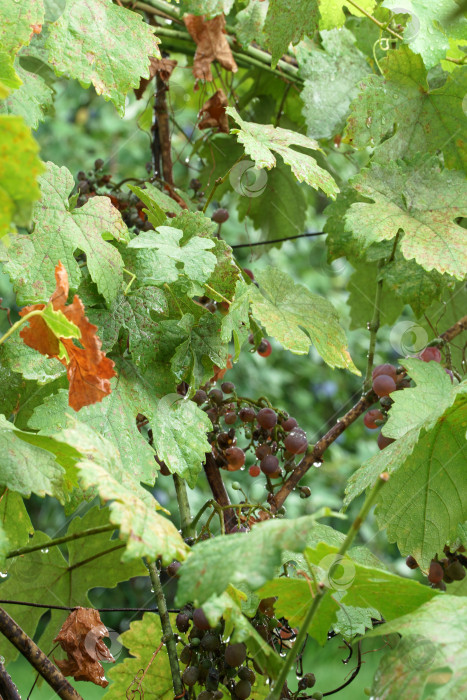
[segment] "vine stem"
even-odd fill
[[[297,655],[305,643],[309,628],[323,600],[329,595],[331,588],[325,587],[323,583],[319,583],[313,602],[308,611],[292,648],[287,655],[278,678],[271,693],[267,696],[266,700],[280,700],[282,689],[287,679],[288,674]],[[362,524],[368,515],[375,502],[381,488],[389,479],[389,474],[385,472],[378,477],[378,478],[372,489],[368,494],[358,514],[352,524],[339,550],[336,554],[332,562],[327,571],[329,573],[342,559],[347,552],[354,540]]]
[[[27,314],[16,322],[10,328],[0,339],[0,345],[6,340],[17,330],[25,323],[31,318],[35,316],[42,315],[43,310],[39,309],[36,309]]]
[[[165,598],[158,571],[155,563],[146,559],[145,562],[148,569],[154,592],[158,608],[163,634],[162,640],[165,644],[167,649],[172,678],[174,692],[176,697],[182,697],[184,694],[184,688],[181,678],[175,637],[172,630],[170,619]]]
[[[173,478],[175,487],[177,500],[180,514],[180,522],[183,537],[191,537],[194,532],[195,523],[192,520],[186,485],[186,481],[177,474],[173,474]]]
[[[43,549],[52,547],[85,537],[91,536],[112,531],[116,529],[116,525],[105,525],[85,530],[58,538],[51,540],[47,542],[35,545],[26,546],[10,551],[6,556],[7,559],[18,556],[34,552]]]
[[[399,40],[403,41],[403,37],[399,34],[390,28],[384,23],[383,23],[378,20],[359,5],[353,0],[348,0],[348,3],[360,12],[381,29],[386,31]]]
[[[240,162],[245,156],[243,153],[232,165],[228,170],[223,176],[216,179],[213,187],[212,187],[202,211],[205,213],[217,189],[226,179],[229,174],[236,164]]]
[[[370,390],[372,382],[372,374],[376,344],[377,335],[380,325],[380,307],[382,298],[383,282],[382,278],[377,281],[374,305],[373,316],[368,328],[370,332],[370,338],[366,371],[363,387],[363,391],[366,392]],[[381,268],[381,263],[378,267],[378,273]]]

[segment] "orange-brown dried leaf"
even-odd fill
[[[158,59],[150,57],[150,63],[149,70],[150,78],[141,78],[139,87],[134,90],[135,95],[137,99],[141,99],[142,96],[147,86],[158,72],[163,81],[167,82],[178,62],[175,60],[166,58]]]
[[[225,18],[223,14],[217,16],[209,20],[205,20],[204,16],[198,16],[187,14],[183,18],[187,29],[197,45],[196,52],[194,58],[193,73],[196,78],[208,81],[212,81],[211,63],[216,59],[225,69],[235,72],[239,69],[233,57],[231,50],[224,32],[225,24]]]
[[[213,383],[219,381],[224,378],[226,371],[234,366],[231,359],[233,355],[229,354],[227,360],[225,368],[221,368],[214,364],[213,367],[214,372],[213,376],[209,381]]]
[[[98,610],[79,607],[71,612],[65,621],[58,635],[53,641],[58,642],[69,658],[62,660],[53,659],[65,676],[71,676],[78,681],[89,681],[103,687],[108,686],[103,667],[99,661],[116,662],[102,638],[108,635],[108,630],[102,622]]]
[[[61,339],[69,358],[59,358],[59,342],[39,315],[31,319],[28,327],[22,330],[20,334],[26,344],[45,355],[59,359],[66,366],[69,383],[69,405],[77,412],[84,406],[99,402],[111,392],[110,379],[115,376],[114,363],[101,350],[102,343],[96,334],[97,327],[89,322],[85,315],[84,306],[76,294],[71,305],[66,306],[69,289],[68,276],[65,267],[59,262],[55,269],[56,288],[50,299],[54,310],[59,310],[80,329],[81,336],[79,341],[82,348],[75,345],[72,339]],[[25,306],[20,313],[22,317],[33,310],[45,308],[45,304]]]
[[[199,129],[215,128],[222,133],[229,133],[228,117],[226,113],[226,108],[228,105],[228,100],[223,90],[219,89],[205,102],[201,108],[199,115],[201,119],[198,124]]]

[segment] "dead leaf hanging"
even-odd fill
[[[196,53],[194,57],[193,72],[195,78],[208,81],[212,81],[211,63],[216,59],[225,69],[235,72],[239,69],[233,57],[231,50],[224,32],[225,24],[225,18],[223,14],[217,16],[209,20],[205,20],[204,16],[198,16],[187,14],[183,18],[187,29],[197,45]]]
[[[158,59],[150,56],[149,78],[141,78],[139,87],[134,90],[135,95],[138,100],[141,98],[147,86],[158,72],[164,82],[168,81],[173,71],[177,64],[176,60],[166,58]]]
[[[63,660],[53,660],[65,676],[71,676],[78,681],[89,681],[104,688],[109,684],[105,677],[104,668],[99,661],[116,662],[102,638],[108,635],[108,630],[102,622],[98,610],[80,607],[71,612],[65,621],[58,635],[53,641],[58,642],[69,658]]]
[[[226,113],[226,108],[228,105],[228,100],[223,90],[219,88],[203,105],[199,113],[200,119],[198,126],[199,129],[217,128],[218,131],[222,133],[229,133],[228,117]]]
[[[111,392],[109,379],[115,376],[114,363],[101,350],[102,343],[96,334],[97,327],[89,322],[84,313],[84,306],[80,298],[75,294],[72,304],[66,306],[69,288],[67,271],[60,261],[55,269],[56,289],[50,298],[50,302],[55,311],[61,311],[65,317],[79,328],[81,335],[79,341],[81,347],[75,344],[71,338],[57,338],[52,332],[41,316],[35,316],[29,320],[29,325],[19,333],[25,344],[45,355],[59,359],[66,366],[69,383],[69,405],[77,412],[84,406],[99,402]],[[24,307],[20,312],[20,316],[24,316],[34,310],[44,309],[47,304],[37,304]]]

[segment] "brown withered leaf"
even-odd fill
[[[228,117],[226,113],[226,108],[228,105],[228,100],[223,90],[219,88],[203,105],[199,113],[200,119],[198,126],[199,129],[217,128],[218,131],[222,133],[229,133]]]
[[[149,71],[150,75],[149,78],[141,78],[140,81],[139,87],[134,90],[134,94],[138,100],[140,100],[147,86],[157,73],[159,73],[163,81],[167,82],[178,62],[174,60],[166,58],[158,59],[150,57],[150,62]]]
[[[53,660],[65,676],[71,676],[78,681],[88,681],[105,688],[108,684],[104,674],[104,669],[100,661],[116,662],[102,638],[108,635],[108,630],[102,622],[98,610],[80,607],[72,611],[65,621],[58,635],[53,641],[58,642],[69,658],[63,660]]]
[[[208,81],[212,81],[211,63],[216,59],[226,69],[236,73],[238,68],[231,51],[224,32],[225,24],[225,18],[223,14],[217,16],[211,19],[207,20],[202,16],[198,16],[187,14],[183,18],[185,24],[188,31],[198,46],[194,57],[193,72],[195,78]]]
[[[99,402],[111,392],[109,379],[115,376],[114,364],[101,350],[102,343],[96,334],[97,327],[89,322],[85,315],[82,300],[75,294],[72,304],[66,306],[69,289],[68,274],[60,261],[55,269],[56,289],[50,298],[54,310],[59,310],[80,329],[81,335],[79,342],[82,347],[78,347],[70,338],[57,339],[40,315],[31,318],[27,327],[19,333],[25,344],[50,357],[56,357],[66,366],[69,383],[69,405],[77,412],[84,406]],[[46,308],[44,303],[24,307],[20,312],[20,316],[24,316],[33,310]],[[61,346],[65,349],[67,357],[59,357]]]

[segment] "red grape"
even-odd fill
[[[199,406],[206,402],[207,398],[207,394],[204,390],[198,389],[194,395],[192,400]]]
[[[262,357],[268,357],[272,352],[272,347],[268,340],[263,338],[260,343],[257,350],[258,354]]]
[[[233,393],[235,390],[235,386],[232,382],[226,381],[221,384],[221,388],[224,393],[227,394]]]
[[[412,555],[408,555],[406,559],[406,564],[408,567],[409,568],[413,570],[418,568],[418,564],[414,557]]]
[[[375,429],[379,427],[375,422],[375,420],[383,420],[384,417],[381,411],[377,409],[370,409],[365,415],[363,420],[366,427],[370,429]]]
[[[255,477],[259,476],[259,475],[261,472],[260,466],[256,464],[254,464],[249,467],[249,472],[250,476]]]
[[[373,370],[372,375],[373,379],[378,376],[383,375],[383,374],[391,377],[396,382],[397,373],[396,368],[392,365],[387,363],[376,366]]]
[[[223,223],[228,220],[229,216],[229,212],[224,208],[219,208],[213,212],[211,219],[216,223],[220,223],[219,224]]]
[[[308,441],[305,434],[297,430],[293,430],[285,437],[284,441],[284,445],[287,451],[294,455],[304,453],[306,450],[308,445]]]
[[[269,476],[273,476],[279,472],[279,461],[277,457],[273,455],[266,455],[261,461],[260,466],[263,473]]]
[[[385,436],[380,432],[379,437],[378,435],[377,443],[380,450],[384,449],[386,447],[395,441],[394,440]]]
[[[428,576],[429,581],[434,584],[438,583],[443,580],[444,572],[443,568],[439,562],[433,560],[430,564]]]
[[[210,630],[211,626],[202,608],[198,608],[193,611],[193,622],[196,627],[201,630]]]
[[[427,347],[421,352],[419,356],[421,360],[425,362],[434,361],[440,363],[441,361],[441,354],[440,350],[436,347]]]
[[[243,271],[250,277],[253,282],[255,280],[254,275],[252,271],[251,270],[247,268],[243,268]]]
[[[255,410],[253,408],[249,407],[244,407],[240,409],[239,413],[239,417],[241,421],[245,423],[252,422],[255,420],[256,416]]]
[[[228,425],[232,425],[236,422],[237,418],[237,414],[233,411],[228,411],[224,416],[225,423]]]
[[[241,468],[245,461],[245,455],[242,449],[237,447],[230,447],[225,450],[225,454],[228,466],[229,471],[235,471]]]
[[[289,417],[281,422],[281,427],[282,427],[284,431],[289,432],[294,429],[298,427],[298,423],[295,418],[291,417]]]
[[[265,444],[261,444],[256,447],[255,453],[256,457],[261,460],[262,459],[271,453],[271,448],[269,445]]]
[[[373,379],[373,389],[378,396],[381,397],[387,396],[391,393],[396,390],[396,384],[394,379],[388,375],[380,374]]]
[[[271,429],[276,425],[277,421],[277,415],[273,409],[269,408],[262,408],[258,413],[256,417],[257,421],[260,426],[265,429]]]

